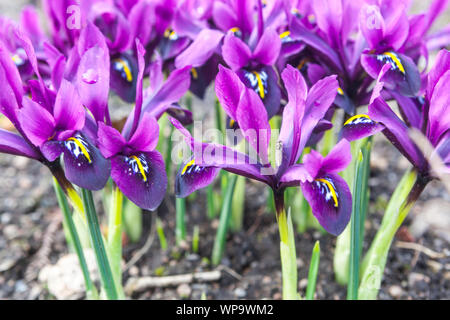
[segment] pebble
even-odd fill
[[[389,287],[388,291],[391,297],[395,298],[397,299],[401,297],[403,293],[403,289],[399,286],[397,285],[393,285]]]
[[[425,290],[425,288],[428,282],[429,283],[430,282],[430,278],[427,276],[423,274],[412,272],[408,277],[408,284],[410,288],[417,287],[418,287],[418,289],[421,289],[423,286]]]
[[[177,287],[177,293],[180,297],[181,298],[189,298],[189,295],[190,297],[192,291],[191,287],[187,284],[182,284]]]
[[[129,271],[129,275],[132,276],[138,276],[139,272],[139,269],[135,266],[131,266],[133,267],[130,267]]]
[[[18,293],[22,293],[28,290],[28,286],[26,284],[23,280],[18,280],[15,284],[15,291]]]
[[[306,288],[308,284],[308,279],[306,278],[304,278],[300,280],[299,283],[299,287],[300,289],[304,289]]]
[[[246,296],[247,292],[242,288],[236,288],[234,291],[235,296],[238,298],[244,298]]]

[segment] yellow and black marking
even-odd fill
[[[375,123],[368,115],[364,114],[360,114],[350,117],[344,124],[344,126],[349,125],[353,125],[365,123],[366,124],[373,124]]]
[[[198,73],[196,69],[197,68],[191,68],[191,72],[193,79],[196,79],[194,80],[198,79]]]
[[[127,59],[123,58],[117,58],[113,60],[113,69],[121,74],[121,77],[130,83],[133,81],[133,76],[130,65]]]
[[[245,74],[246,79],[250,82],[250,87],[257,93],[258,93],[261,98],[262,99],[263,99],[267,96],[268,77],[267,73],[264,71],[256,72],[258,71],[246,71]]]
[[[344,92],[341,87],[338,87],[337,91],[339,95],[344,96]]]
[[[136,174],[140,174],[141,177],[144,182],[147,182],[148,178],[147,177],[149,166],[145,158],[141,155],[139,156],[133,155],[125,159],[126,161],[130,166],[128,170],[129,175]]]
[[[69,151],[77,158],[81,155],[83,155],[89,163],[92,163],[92,160],[88,150],[88,146],[81,136],[77,136],[75,137],[70,137],[70,138],[66,140],[66,146]]]
[[[188,175],[192,173],[197,173],[201,172],[201,171],[206,168],[195,164],[195,158],[192,158],[183,168],[181,172],[181,176]]]
[[[188,162],[183,168],[181,174],[182,175],[184,175],[186,172],[188,170],[194,166],[195,164],[195,160],[194,158]]]
[[[238,37],[239,38],[243,37],[242,36],[242,33],[240,29],[241,28],[236,27],[232,27],[234,28],[230,28],[229,31],[230,31],[234,34],[233,35]]]
[[[395,52],[388,51],[383,53],[376,56],[377,60],[386,63],[390,63],[392,67],[393,70],[397,70],[401,72],[404,76],[405,72],[405,69],[399,57]]]
[[[164,33],[164,37],[170,40],[177,40],[178,38],[178,34],[173,30],[169,28],[167,29],[166,29]]]
[[[298,70],[303,71],[304,71],[303,68],[306,67],[308,62],[310,62],[310,59],[308,58],[302,58],[298,64],[297,67]]]
[[[325,178],[319,178],[321,179],[316,179],[315,181],[319,190],[325,197],[326,201],[328,201],[332,199],[334,203],[334,207],[336,207],[337,208],[339,204],[338,200],[338,196],[334,185],[329,179]]]
[[[285,32],[281,33],[279,37],[281,38],[279,39],[282,39],[290,36],[290,31],[283,31]]]
[[[147,180],[147,177],[143,166],[141,161],[138,157],[134,156],[130,157],[135,160],[137,164],[139,170],[144,182],[148,181]]]

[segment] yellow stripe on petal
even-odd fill
[[[135,160],[139,169],[140,172],[143,178],[144,182],[148,181],[147,180],[147,177],[143,166],[140,159],[137,157],[133,155],[133,156],[130,157]]]
[[[337,90],[338,94],[343,95],[344,95],[344,93],[342,89],[342,87],[341,89],[339,86]]]
[[[186,173],[187,169],[193,165],[194,165],[195,161],[195,159],[193,159],[187,163],[184,167],[181,173],[181,175],[184,175]]]
[[[234,33],[235,33],[241,30],[237,27],[234,27],[229,30]]]
[[[255,71],[253,71],[253,73],[255,76],[257,80],[258,84],[259,94],[262,100],[263,99],[265,98],[265,96],[263,82],[262,83],[261,77],[259,73]]]
[[[282,33],[281,33],[279,37],[281,38],[279,39],[282,39],[288,37],[290,35],[290,31],[286,31]]]
[[[324,179],[317,179],[315,180],[326,184],[331,193],[332,197],[334,201],[334,206],[337,207],[338,207],[338,201],[337,197],[336,192],[333,186],[328,180]]]
[[[405,70],[404,67],[401,62],[399,58],[396,53],[390,52],[384,52],[383,55],[385,55],[391,58],[394,63],[401,73],[405,74]]]
[[[85,156],[89,163],[92,163],[92,161],[88,152],[86,148],[77,138],[72,137],[66,140],[69,141],[73,141],[79,148],[82,152],[84,156]]]
[[[369,116],[364,114],[359,114],[361,115],[357,115],[353,116],[347,120],[344,124],[344,126],[352,122],[357,119],[361,118],[365,118],[371,120]]]
[[[198,73],[196,69],[197,68],[191,68],[191,72],[194,79],[198,79]]]
[[[127,62],[120,58],[119,58],[114,61],[117,63],[118,63],[124,72],[126,77],[126,79],[128,82],[132,82],[133,78],[132,73],[129,67]]]

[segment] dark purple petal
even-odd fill
[[[64,146],[64,164],[66,177],[71,182],[83,188],[91,190],[99,190],[104,187],[110,175],[111,167],[109,160],[106,160],[95,146],[80,134],[78,134],[64,141],[60,141],[59,143]]]
[[[49,140],[54,134],[56,125],[55,120],[51,114],[47,110],[37,103],[27,97],[23,98],[23,107],[19,113],[19,120],[24,131],[28,139],[36,146],[41,146],[45,142]]]
[[[340,138],[343,138],[349,141],[352,141],[364,138],[375,134],[383,130],[384,126],[378,123],[371,119],[368,115],[364,114],[360,114],[352,117],[347,120],[342,128],[340,132]]]
[[[312,182],[306,182],[301,184],[301,188],[304,196],[310,205],[314,215],[325,230],[336,236],[342,233],[350,220],[352,208],[352,196],[346,182],[338,174],[329,174],[316,179]]]
[[[135,57],[127,53],[123,53],[119,55],[115,55],[111,60],[110,67],[110,85],[112,90],[123,100],[127,102],[131,103],[135,101],[136,93],[136,84],[138,71],[138,67],[137,62]]]
[[[211,167],[202,167],[195,164],[194,158],[192,158],[181,164],[175,178],[175,196],[183,198],[197,190],[205,187],[212,183],[218,174],[221,168]]]
[[[278,76],[272,67],[266,66],[260,69],[250,71],[245,69],[239,70],[237,73],[242,81],[248,88],[252,88],[259,96],[263,102],[268,114],[269,119],[279,112],[280,106],[281,93],[278,84]]]
[[[0,130],[0,153],[6,153],[14,155],[22,156],[35,159],[39,159],[40,157],[38,153],[21,137],[11,132],[1,129]]]
[[[417,94],[420,88],[420,75],[414,62],[408,57],[399,53],[388,51],[380,54],[363,54],[361,57],[361,63],[365,70],[372,78],[376,79],[381,71],[384,65],[389,63],[391,66],[390,70],[384,75],[383,79],[385,87],[392,90],[397,90],[402,94],[406,96],[413,96]]]
[[[118,155],[111,158],[111,177],[125,196],[138,206],[146,210],[155,210],[160,204],[164,198],[167,187],[167,178],[165,168],[164,161],[160,153],[155,151],[144,153],[139,153],[135,155],[129,156]]]

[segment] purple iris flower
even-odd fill
[[[314,129],[330,107],[336,95],[338,84],[334,75],[321,80],[308,91],[306,84],[299,71],[288,65],[281,75],[288,94],[288,104],[284,107],[281,131],[278,143],[279,163],[276,169],[269,163],[268,156],[271,131],[268,120],[268,113],[259,95],[253,90],[247,87],[233,71],[223,67],[220,68],[216,81],[216,94],[228,116],[238,124],[244,137],[255,154],[238,152],[224,145],[198,142],[194,140],[188,131],[175,119],[171,119],[172,123],[185,136],[194,156],[181,166],[176,178],[176,196],[184,197],[196,190],[210,184],[221,169],[263,182],[272,188],[277,203],[282,203],[285,188],[300,185],[305,196],[322,226],[330,233],[337,235],[342,232],[350,219],[351,209],[351,194],[345,181],[336,174],[347,166],[351,159],[349,143],[344,139],[325,157],[314,151],[306,155],[303,164],[297,163]]]
[[[2,106],[2,113],[11,121],[22,137],[2,130],[2,151],[35,159],[45,164],[50,168],[54,175],[58,175],[60,181],[64,182],[66,176],[69,181],[86,189],[97,190],[103,188],[109,176],[110,168],[109,163],[100,153],[93,143],[82,132],[85,122],[85,111],[75,87],[66,80],[62,82],[58,92],[54,92],[45,86],[37,68],[37,61],[30,41],[21,31],[16,32],[25,50],[36,75],[39,80],[30,80],[32,98],[24,96],[23,86],[18,70],[8,52],[0,47],[0,75],[2,86],[0,102]],[[64,154],[65,177],[59,167],[57,160],[61,154]],[[63,187],[68,188],[67,182]]]
[[[103,155],[111,161],[111,177],[123,194],[141,208],[149,210],[155,210],[159,205],[164,197],[167,186],[167,179],[164,161],[162,155],[155,149],[158,142],[159,132],[159,127],[156,118],[149,113],[146,113],[141,117],[143,97],[142,90],[142,82],[144,71],[144,56],[145,52],[142,46],[137,39],[139,72],[137,80],[136,103],[132,125],[126,136],[122,134],[114,128],[99,121],[98,138],[99,147]]]
[[[381,97],[379,93],[374,95],[370,105],[368,115],[358,115],[348,121],[342,129],[342,136],[350,140],[361,138],[382,130],[385,135],[400,152],[410,161],[421,176],[424,185],[434,177],[429,163],[409,135],[409,128],[414,128],[421,131],[435,149],[433,156],[439,155],[446,167],[450,169],[450,97],[449,93],[450,65],[450,52],[444,49],[439,52],[434,66],[428,74],[424,98],[412,98],[395,95],[398,102],[403,120],[397,115]]]

